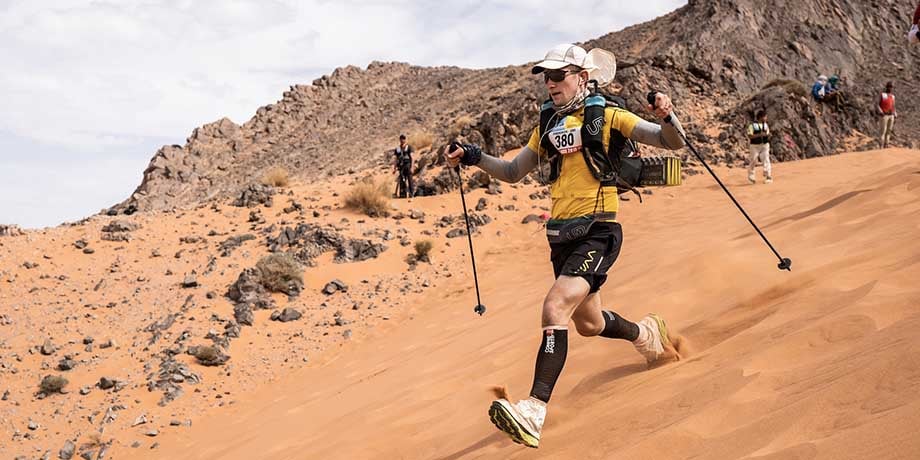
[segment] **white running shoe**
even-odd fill
[[[773,182],[772,177],[768,177],[763,181],[767,184],[771,184]]]
[[[754,174],[752,171],[748,176],[748,180],[751,184],[755,184],[756,183],[756,179]]]
[[[663,319],[656,314],[650,314],[637,323],[638,327],[643,329],[640,333],[639,338],[633,343],[637,351],[644,356],[649,364],[653,363],[663,356],[665,352],[665,344],[673,348],[668,337],[667,327]]]
[[[490,418],[497,428],[509,435],[514,442],[522,444],[528,447],[537,448],[539,444],[540,436],[546,413],[546,404],[534,398],[524,399],[513,405],[503,397],[492,402],[489,412]]]

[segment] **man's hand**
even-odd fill
[[[445,152],[444,156],[445,160],[450,167],[453,168],[457,167],[460,163],[465,153],[465,152],[460,144],[452,143]]]
[[[660,119],[664,120],[673,110],[672,102],[669,96],[658,91],[655,95],[655,100],[654,105],[649,105],[648,110],[652,112]]]

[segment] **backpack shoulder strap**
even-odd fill
[[[556,113],[550,98],[541,105],[540,120],[538,130],[540,138],[539,146],[545,150],[550,161],[550,169],[548,181],[551,184],[557,180],[561,172],[562,155],[560,153],[552,143],[546,133],[558,120],[558,116]],[[538,156],[540,152],[536,152]]]
[[[546,131],[552,127],[557,120],[557,116],[553,106],[552,100],[551,99],[544,102],[541,107],[539,127],[540,145],[546,151],[548,156],[552,158],[560,154],[558,151],[546,135]]]
[[[606,106],[609,107],[624,109],[628,109],[626,104],[626,100],[623,97],[615,95],[605,95],[606,102]]]

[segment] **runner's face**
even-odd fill
[[[564,105],[577,95],[581,86],[587,79],[587,71],[576,72],[568,73],[562,81],[556,82],[549,78],[545,78],[545,85],[555,105]],[[573,68],[568,68],[565,70],[576,70]]]

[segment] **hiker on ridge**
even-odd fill
[[[542,76],[549,98],[543,105],[539,125],[535,127],[526,146],[510,161],[485,154],[474,144],[453,144],[444,154],[450,168],[462,164],[477,167],[502,181],[517,182],[545,161],[551,165],[551,219],[546,223],[555,280],[543,302],[541,340],[537,354],[533,382],[529,398],[512,403],[504,393],[490,406],[489,415],[494,424],[516,442],[537,448],[550,396],[566,361],[570,320],[580,336],[627,340],[652,366],[681,358],[678,352],[679,339],[669,332],[664,320],[652,313],[635,323],[610,310],[603,310],[599,290],[607,279],[607,273],[619,254],[623,238],[621,227],[617,220],[618,198],[616,182],[598,179],[611,177],[603,161],[596,161],[600,154],[616,159],[629,139],[673,151],[684,145],[679,132],[680,124],[673,113],[671,100],[666,94],[654,93],[655,105],[649,107],[660,120],[671,117],[672,122],[661,125],[648,122],[624,109],[608,107],[602,97],[591,92],[589,82],[593,71],[598,70],[591,55],[579,46],[564,44],[549,49],[544,59],[531,69],[533,74]]]
[[[918,33],[920,33],[920,4],[919,2],[913,16],[912,26],[908,33],[908,44],[915,44],[920,42],[920,37],[918,37]]]
[[[836,87],[830,84],[827,76],[823,75],[819,75],[815,83],[813,84],[811,94],[816,102],[822,102],[828,104],[834,104],[835,108],[839,108],[841,101],[841,96],[840,91],[836,89]]]

